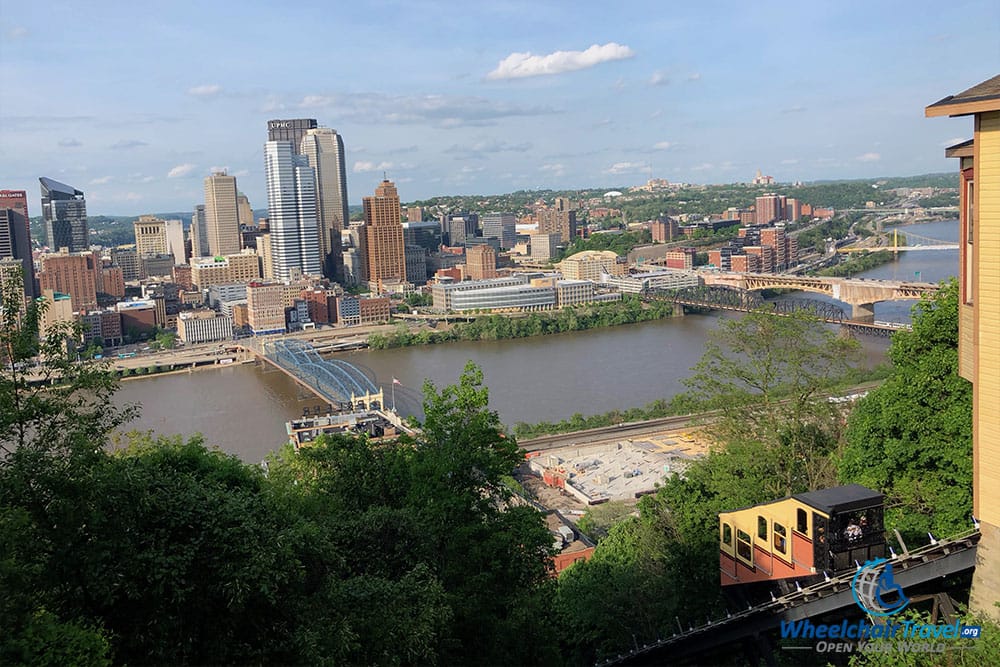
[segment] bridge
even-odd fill
[[[904,244],[899,244],[899,230],[894,228],[892,237],[893,241],[892,245],[878,246],[855,246],[839,248],[837,253],[849,253],[883,251],[891,251],[895,253],[905,251],[959,250],[958,244],[909,232],[904,232]],[[923,243],[913,244],[908,243],[913,239],[917,239]],[[880,234],[879,239],[884,238]]]
[[[601,667],[612,665],[656,665],[676,662],[715,650],[732,643],[754,637],[778,627],[782,621],[792,622],[825,615],[842,610],[858,612],[851,588],[855,569],[832,578],[824,573],[824,581],[804,588],[795,583],[797,590],[781,597],[772,597],[772,601],[735,612],[727,612],[724,617],[684,629],[678,620],[678,632],[667,638],[660,638],[600,663]],[[930,544],[914,551],[893,556],[889,561],[893,567],[894,579],[913,597],[912,588],[933,584],[948,576],[971,570],[976,566],[976,548],[980,538],[978,528],[945,540],[932,540]]]
[[[384,407],[383,393],[361,369],[345,361],[336,359],[324,359],[310,343],[295,339],[249,341],[244,347],[258,358],[280,370],[297,382],[333,406],[370,409]]]
[[[876,321],[870,322],[857,322],[849,320],[843,308],[834,304],[814,299],[793,298],[776,301],[765,301],[758,293],[729,287],[703,285],[675,290],[650,290],[646,297],[661,298],[669,301],[677,308],[685,306],[715,310],[724,310],[748,312],[764,308],[777,315],[790,315],[794,313],[803,313],[829,323],[838,324],[852,332],[885,337],[890,337],[896,330],[912,328],[909,324]]]
[[[852,306],[851,322],[874,324],[874,304],[883,301],[917,299],[936,292],[940,286],[932,283],[803,276],[784,274],[725,273],[706,273],[700,274],[703,284],[720,286],[753,292],[765,289],[790,289],[823,294]]]

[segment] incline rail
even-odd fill
[[[669,657],[673,661],[777,627],[783,621],[794,621],[826,614],[855,604],[850,585],[857,571],[852,570],[764,603],[684,631],[598,663],[599,667],[622,664],[641,664],[663,650],[669,649]],[[903,586],[915,586],[940,577],[970,569],[975,566],[975,551],[980,535],[977,528],[945,540],[937,540],[917,550],[895,555],[888,560],[892,563],[895,580]]]

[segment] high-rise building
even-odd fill
[[[440,224],[436,221],[422,221],[418,222],[406,222],[402,224],[405,244],[411,246],[420,246],[424,248],[429,252],[437,252],[440,248],[442,242],[442,238]]]
[[[381,291],[382,283],[390,281],[406,281],[405,253],[401,215],[400,201],[395,185],[386,178],[375,190],[374,196],[364,197],[363,202],[365,221],[368,281],[373,288]]]
[[[442,215],[441,222],[444,234],[448,237],[444,240],[448,246],[455,247],[466,245],[467,239],[476,236],[479,224],[479,219],[478,214],[466,212]]]
[[[241,226],[255,226],[255,222],[252,209],[247,196],[241,192],[237,192],[237,215],[238,221]]]
[[[186,263],[187,259],[187,255],[184,241],[183,222],[180,220],[165,220],[165,228],[168,250],[174,257],[174,261],[175,265],[181,265]]]
[[[315,173],[316,185],[316,207],[318,223],[319,245],[323,266],[323,274],[334,281],[342,278],[342,252],[339,235],[349,222],[344,144],[341,135],[327,127],[307,129],[300,143],[300,153],[306,156]]]
[[[38,277],[41,290],[48,289],[70,295],[74,311],[97,305],[98,284],[102,282],[102,268],[100,257],[94,252],[43,254],[40,259],[41,269]]]
[[[472,280],[492,279],[497,277],[496,264],[496,251],[490,245],[484,244],[469,247],[466,252],[466,270],[468,277]]]
[[[482,219],[482,229],[484,238],[495,237],[499,239],[501,248],[508,250],[514,247],[516,243],[516,217],[514,213],[498,212],[492,212],[484,215]]]
[[[284,281],[291,280],[306,274],[317,276],[322,274],[316,206],[315,173],[306,157],[296,154],[292,141],[268,141],[265,145],[265,166],[268,196],[270,245],[274,279]]]
[[[773,194],[768,194],[762,196],[756,197],[755,210],[755,221],[757,225],[764,225],[776,221],[785,220],[785,209],[786,197]]]
[[[241,241],[238,210],[236,178],[221,170],[204,179],[205,201],[205,223],[208,251],[209,255],[219,255],[238,254],[241,248]]]
[[[316,119],[275,119],[268,121],[268,141],[290,141],[293,145],[293,153],[298,154],[303,137],[309,129],[314,129],[318,127]]]
[[[70,186],[48,178],[40,177],[42,211],[48,245],[54,252],[64,247],[70,252],[81,252],[89,249],[89,239],[85,198],[83,192]]]
[[[205,205],[196,205],[194,210],[190,229],[191,249],[191,257],[206,257],[210,255],[207,235]]]
[[[572,242],[576,235],[576,211],[569,208],[570,204],[569,200],[564,198],[556,198],[556,207],[549,209],[542,209],[538,211],[538,233],[548,234],[559,233],[561,242]]]
[[[136,250],[140,257],[151,255],[163,255],[168,254],[168,247],[165,221],[150,215],[141,215],[137,221],[133,223],[136,246]]]
[[[30,222],[25,191],[0,190],[0,260],[9,259],[20,260],[23,273],[23,286],[25,295],[30,298],[36,297],[35,278],[30,235]]]

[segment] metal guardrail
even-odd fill
[[[852,570],[790,593],[763,604],[696,626],[689,626],[689,629],[596,664],[600,667],[640,661],[651,653],[695,639],[707,633],[721,631],[739,623],[747,624],[749,631],[742,634],[738,632],[721,633],[715,641],[703,638],[708,648],[728,643],[771,626],[777,626],[781,619],[796,620],[827,613],[855,604],[849,589],[856,572]],[[917,550],[894,555],[889,560],[893,565],[897,581],[910,587],[940,577],[946,568],[926,568],[921,572],[919,567],[933,563],[939,564],[953,558],[955,572],[975,566],[975,549],[981,535],[976,528],[944,540],[936,540]],[[766,621],[749,628],[751,621],[762,618]],[[683,657],[675,650],[671,655],[672,659]],[[817,604],[826,601],[831,604]]]

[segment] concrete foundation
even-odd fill
[[[1000,528],[982,521],[980,529],[981,538],[977,548],[976,563],[970,597],[970,607],[971,611],[985,615],[994,621],[1000,623],[1000,556]]]
[[[865,303],[863,304],[856,304],[852,305],[852,321],[863,323],[874,323],[875,319],[874,307],[874,303]]]

